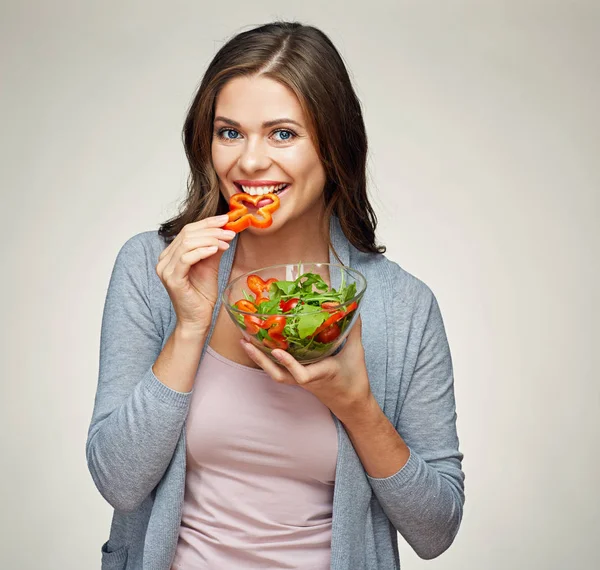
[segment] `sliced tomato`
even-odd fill
[[[288,312],[297,306],[301,299],[297,298],[292,298],[288,300],[287,301],[282,299],[279,304],[280,309],[284,312]]]
[[[315,340],[321,343],[328,343],[332,342],[340,336],[341,332],[340,326],[336,323],[334,323],[326,328],[316,335]]]

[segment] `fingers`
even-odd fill
[[[283,350],[277,349],[272,351],[272,356],[276,358],[285,368],[298,384],[307,384],[311,379],[311,375],[307,367],[302,365],[291,355]]]
[[[235,232],[220,228],[227,220],[227,216],[220,216],[206,219],[186,225],[170,244],[159,255],[156,271],[160,278],[164,280],[173,278],[177,280],[184,278],[192,265],[214,254],[220,250],[224,251],[229,248],[229,242],[236,236]]]
[[[198,262],[215,254],[221,248],[221,242],[208,238],[205,240],[201,240],[197,247],[181,253],[175,252],[171,260],[165,269],[163,275],[167,278],[171,278],[177,281],[184,279],[189,272],[191,266]]]
[[[164,279],[173,278],[177,280],[183,279],[189,272],[191,266],[201,260],[215,254],[219,249],[224,250],[230,246],[226,241],[215,236],[207,235],[197,237],[187,237],[181,240],[179,246],[173,251],[159,262],[159,269],[162,264],[162,275]]]
[[[186,250],[189,250],[193,244],[191,240],[202,237],[211,237],[216,238],[224,242],[228,242],[232,240],[236,234],[230,230],[226,230],[219,228],[206,228],[193,230],[186,226],[164,250],[160,254],[158,258],[160,262],[166,257],[172,256],[174,251],[175,251],[183,245]]]
[[[291,385],[298,385],[294,378],[286,369],[279,366],[268,357],[261,351],[256,348],[249,342],[241,339],[241,343],[248,356],[257,364],[274,380],[279,383]]]

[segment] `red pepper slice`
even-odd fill
[[[329,343],[333,341],[340,336],[341,332],[340,326],[336,322],[327,328],[323,330],[317,335],[316,334],[315,340],[321,343]]]
[[[255,274],[253,274],[247,277],[247,284],[249,288],[255,295],[255,304],[258,305],[261,300],[268,299],[263,293],[268,292],[271,284],[278,280],[275,278],[271,278],[265,281],[259,276]]]
[[[288,342],[282,334],[286,323],[286,318],[280,315],[271,315],[264,322],[262,328],[268,331],[270,339],[268,338],[263,339],[263,344],[270,348],[280,348],[284,350],[288,348]]]
[[[282,299],[279,304],[280,309],[284,312],[287,312],[293,309],[300,302],[300,298],[292,298],[288,300],[287,301]]]
[[[233,195],[229,202],[230,210],[228,213],[229,221],[223,228],[239,233],[251,225],[258,228],[266,228],[272,225],[273,222],[271,213],[278,209],[280,204],[280,200],[278,196],[273,193],[257,196],[252,196],[244,192],[240,192]],[[252,213],[248,213],[248,209],[242,202],[248,202],[256,206],[259,202],[266,198],[270,198],[272,202],[258,209],[256,213],[259,217]]]
[[[250,301],[246,299],[241,299],[234,304],[235,307],[243,311],[254,313],[256,313],[257,309],[255,305]]]
[[[287,341],[283,335],[274,333],[270,333],[271,338],[263,338],[263,344],[268,347],[272,349],[278,348],[281,349],[286,350],[289,346]]]
[[[246,326],[246,330],[249,334],[253,334],[253,335],[257,334],[259,330],[263,327],[264,321],[258,317],[251,315],[244,315],[244,322]]]
[[[268,331],[269,335],[272,336],[272,333],[279,334],[283,333],[284,328],[286,323],[286,318],[281,315],[271,315],[265,320],[262,328]]]
[[[334,313],[321,324],[310,337],[317,335],[335,323],[336,323],[358,307],[358,303],[354,301],[344,309],[341,309]],[[327,303],[323,303],[324,306]]]

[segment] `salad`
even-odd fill
[[[243,329],[268,348],[280,348],[285,350],[296,358],[305,359],[317,356],[330,349],[349,324],[358,305],[356,299],[356,283],[345,284],[343,276],[339,289],[330,288],[319,274],[308,272],[291,281],[278,280],[274,278],[263,280],[260,276],[253,274],[248,276],[247,283],[249,291],[242,290],[244,297],[232,305],[238,310],[231,313]]]

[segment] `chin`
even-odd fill
[[[274,234],[281,228],[281,224],[274,221],[272,225],[266,228],[259,228],[252,226],[249,227],[244,231],[252,233],[254,235],[261,236],[261,235],[265,236]]]

